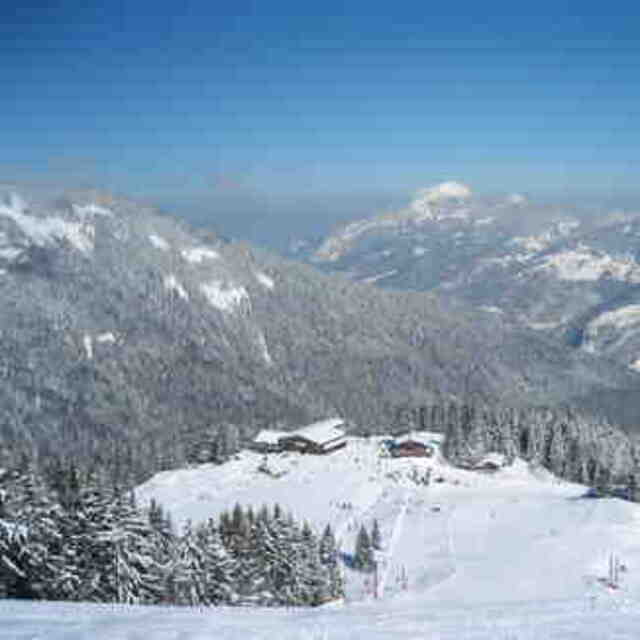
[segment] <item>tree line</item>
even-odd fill
[[[569,409],[527,408],[515,409],[479,404],[460,405],[453,403],[439,413],[441,423],[440,428],[445,434],[443,450],[445,456],[450,462],[463,466],[476,461],[489,452],[503,453],[509,463],[518,457],[545,467],[557,476],[574,482],[595,486],[605,487],[614,484],[637,485],[639,450],[629,436],[606,421]]]
[[[177,533],[169,515],[155,502],[146,510],[137,507],[133,492],[105,484],[95,477],[81,477],[72,466],[56,476],[45,478],[32,468],[4,471],[0,479],[0,595],[10,598],[201,606],[257,604],[265,606],[313,606],[342,596],[344,589],[333,533],[328,525],[318,537],[307,523],[301,524],[277,505],[254,512],[252,508],[236,505],[232,512],[196,525],[189,522]]]

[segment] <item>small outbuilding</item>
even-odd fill
[[[344,447],[347,443],[345,431],[345,421],[339,418],[333,418],[316,422],[295,431],[288,433],[279,439],[279,444],[283,450],[291,450],[306,453],[323,454],[331,452]]]
[[[505,466],[506,462],[505,456],[502,453],[492,452],[486,455],[472,466],[472,469],[478,471],[482,471],[490,473],[495,472]]]
[[[429,457],[434,454],[434,450],[431,446],[415,440],[408,439],[397,443],[389,450],[392,457]]]
[[[251,443],[251,449],[256,451],[265,453],[282,451],[282,446],[280,443],[280,439],[290,434],[289,432],[274,430],[261,430],[256,436]]]

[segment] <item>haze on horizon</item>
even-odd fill
[[[631,3],[539,2],[527,9],[507,2],[460,3],[454,7],[431,7],[422,3],[326,3],[315,9],[292,2],[185,3],[169,8],[151,2],[92,4],[63,0],[46,9],[8,1],[0,11],[0,52],[5,91],[12,97],[0,102],[3,139],[0,154],[0,182],[97,187],[144,198],[197,222],[259,239],[260,234],[322,229],[338,221],[405,205],[417,190],[451,179],[470,185],[475,195],[520,192],[542,201],[637,208],[640,199],[637,170],[633,165],[640,142],[640,75],[639,12]]]

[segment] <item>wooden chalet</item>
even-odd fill
[[[331,452],[346,446],[347,442],[344,428],[345,424],[343,420],[338,418],[334,418],[317,422],[287,434],[279,439],[279,443],[283,450],[298,451],[303,453],[322,454]]]
[[[431,446],[415,440],[408,439],[397,443],[389,449],[391,457],[429,457],[434,454],[434,450]]]

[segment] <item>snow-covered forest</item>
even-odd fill
[[[332,530],[328,525],[319,538],[307,522],[300,524],[276,504],[273,508],[262,507],[257,511],[236,505],[232,512],[193,526],[188,522],[176,533],[169,517],[159,505],[153,504],[143,512],[136,505],[133,493],[122,489],[107,489],[94,479],[81,477],[73,467],[59,471],[48,483],[32,469],[5,471],[0,481],[0,585],[3,597],[139,604],[190,605],[238,605],[289,606],[316,605],[343,596],[342,579]]]

